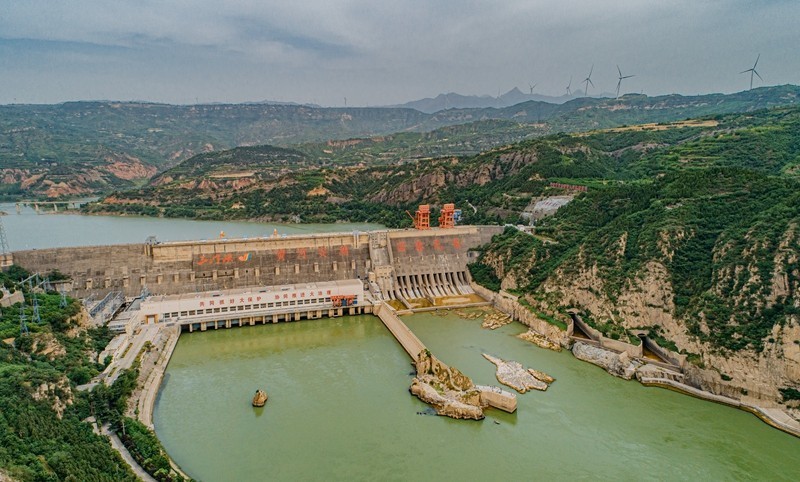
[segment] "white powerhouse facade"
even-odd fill
[[[364,293],[363,284],[359,279],[339,281],[263,287],[163,296],[152,296],[141,303],[141,321],[146,324],[172,322],[187,325],[214,321],[261,318],[262,323],[270,316],[333,310],[344,308],[360,308],[364,306]]]

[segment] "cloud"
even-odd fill
[[[0,70],[0,101],[54,102],[102,92],[105,96],[175,102],[260,100],[265,98],[339,104],[344,96],[359,104],[393,103],[447,91],[485,94],[537,82],[542,93],[561,94],[571,74],[577,82],[595,64],[593,79],[599,90],[612,91],[616,83],[616,65],[636,75],[625,87],[646,93],[726,91],[745,89],[748,83],[736,76],[761,52],[760,71],[768,83],[799,82],[800,60],[794,53],[800,34],[794,23],[800,16],[800,2],[780,1],[756,2],[703,0],[623,0],[614,2],[535,0],[412,0],[388,2],[369,0],[225,0],[116,0],[30,0],[0,5],[0,62],[10,67]],[[92,79],[103,78],[103,86]]]

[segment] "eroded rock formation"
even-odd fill
[[[536,370],[526,369],[519,363],[515,361],[508,361],[486,354],[482,356],[497,366],[496,377],[499,382],[512,388],[520,393],[524,393],[532,389],[544,391],[548,388],[548,384],[555,380],[543,373]]]
[[[624,379],[629,380],[635,375],[636,371],[643,363],[631,359],[627,353],[618,353],[581,342],[576,342],[573,346],[572,351],[574,356],[579,359],[594,364],[603,368],[609,373]]]
[[[425,402],[431,404],[436,410],[437,414],[459,419],[470,419],[479,420],[484,418],[483,409],[481,402],[480,392],[475,386],[471,379],[455,368],[448,366],[437,359],[427,350],[423,350],[419,355],[415,364],[417,373],[411,384],[410,392]]]
[[[555,351],[561,351],[561,347],[559,344],[552,341],[543,335],[531,329],[526,332],[519,335],[518,334],[518,338],[532,343],[542,348],[549,349]]]
[[[510,316],[501,312],[493,312],[485,317],[482,323],[482,327],[494,330],[500,327],[510,323],[513,321]]]

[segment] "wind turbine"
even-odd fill
[[[760,53],[759,53],[753,67],[744,71],[740,72],[740,74],[750,72],[750,90],[752,90],[753,84],[753,76],[754,74],[759,77],[759,79],[763,81],[763,80],[756,70],[756,67],[758,62],[760,58]]]
[[[593,88],[595,86],[591,80],[591,76],[593,71],[593,63],[589,73],[587,77],[582,83],[585,83],[585,97],[588,97],[588,85],[592,85]]]
[[[635,77],[635,75],[631,75],[623,76],[621,71],[618,65],[617,66],[619,75],[618,80],[618,82],[616,92],[616,97],[619,98],[619,94],[622,80],[628,78]]]
[[[530,93],[531,96],[533,93],[533,89],[539,84],[537,83],[532,83],[534,84],[529,83]]]
[[[571,96],[572,95],[571,88],[571,84],[573,77],[571,76],[567,87],[566,88],[567,96]]]

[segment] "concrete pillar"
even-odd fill
[[[215,280],[216,280],[218,275],[217,270],[212,270],[212,279]]]
[[[141,286],[145,286],[146,284],[146,277],[145,275],[141,275],[139,279],[139,283]]]
[[[278,323],[278,314],[273,314],[272,317],[272,323]]]
[[[226,328],[231,328],[231,320],[226,320],[225,325]]]
[[[335,273],[338,269],[338,262],[336,261],[334,261],[332,265],[332,269]]]
[[[280,267],[278,266],[277,265],[274,269],[274,274],[276,275],[280,275]]]
[[[294,319],[295,321],[299,321],[301,316],[301,314],[300,312],[296,312],[294,315]]]
[[[328,312],[328,317],[332,317],[331,318],[335,316],[335,310],[333,309],[329,309]]]
[[[193,270],[189,275],[189,280],[192,282],[194,282],[196,277],[196,274]]]
[[[202,331],[206,331],[207,329],[207,323],[205,322],[201,322],[200,326],[200,330]]]
[[[259,278],[260,276],[260,267],[256,267],[254,270],[254,274],[256,278]]]
[[[160,285],[161,284],[163,280],[163,276],[162,274],[158,274],[156,277],[156,283]]]
[[[173,281],[174,283],[178,283],[180,280],[180,274],[178,273],[174,273],[173,276]]]
[[[320,263],[316,262],[313,264],[313,268],[315,273],[319,273],[319,264]]]
[[[104,288],[109,288],[111,285],[111,279],[107,277],[104,280]]]
[[[130,283],[129,277],[127,276],[128,275],[124,276],[122,280],[123,286],[124,288],[128,288]]]
[[[86,288],[84,289],[88,290],[91,290],[93,285],[93,279],[91,278],[87,278],[85,284]]]
[[[300,272],[300,266],[299,264],[295,264],[294,267],[294,272],[295,274],[299,274]]]
[[[189,326],[189,331],[190,333],[193,332],[193,324],[190,323]]]
[[[234,268],[234,279],[238,279],[239,277],[239,270],[238,268]]]

